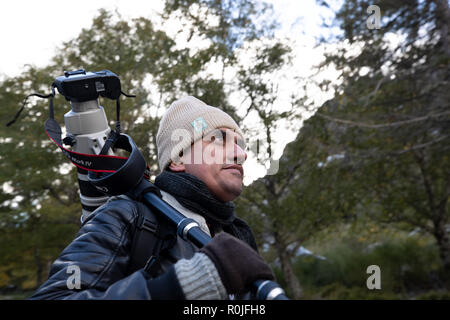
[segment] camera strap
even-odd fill
[[[15,115],[13,119],[6,124],[7,127],[11,126],[12,124],[16,122],[18,118],[24,109],[25,106],[28,99],[29,98],[33,96],[36,96],[40,98],[50,98],[50,105],[51,103],[50,109],[52,114],[51,114],[53,117],[53,101],[54,93],[54,89],[52,86],[52,93],[47,95],[44,95],[36,93],[31,94],[25,97],[21,107]]]
[[[122,194],[127,192],[134,187],[144,178],[149,179],[148,167],[143,156],[134,142],[128,135],[120,133],[120,124],[119,120],[117,121],[116,130],[108,139],[110,141],[105,152],[111,147],[124,150],[130,152],[129,157],[123,157],[104,154],[85,154],[74,152],[63,147],[61,137],[62,131],[60,126],[53,117],[52,102],[53,97],[50,97],[50,116],[45,123],[44,127],[47,134],[50,138],[62,151],[65,156],[76,166],[81,169],[88,171],[88,180],[99,191],[110,196]],[[117,114],[120,112],[119,105]]]
[[[118,97],[116,100],[116,126],[115,131],[111,131],[107,140],[106,140],[104,145],[101,150],[100,155],[106,155],[109,149],[113,146],[114,146],[120,134],[121,127],[120,126],[120,101]],[[134,95],[129,95],[121,91],[121,94],[127,97],[137,97]]]
[[[31,97],[35,96],[40,98],[49,99],[49,116],[44,125],[45,130],[50,139],[61,149],[64,154],[73,164],[79,168],[87,171],[113,173],[127,161],[128,157],[112,156],[106,154],[111,147],[115,146],[120,135],[120,102],[117,98],[116,113],[117,118],[116,123],[116,130],[112,131],[108,139],[102,149],[102,152],[98,155],[78,153],[63,147],[62,132],[61,128],[57,121],[54,118],[54,114],[53,99],[55,95],[55,87],[52,85],[52,92],[46,95],[37,93],[31,94],[25,97],[21,107],[15,115],[13,119],[6,124],[8,127],[15,123],[24,109],[28,99]],[[122,92],[120,93],[128,97],[134,97],[133,95],[129,95]]]
[[[63,153],[79,170],[83,170],[88,172],[88,180],[97,190],[108,195],[116,195],[124,193],[128,191],[139,183],[143,177],[149,181],[149,169],[141,153],[131,138],[127,135],[120,133],[120,105],[119,98],[117,98],[116,110],[117,118],[115,131],[111,132],[100,154],[85,154],[69,150],[63,146],[62,131],[60,126],[54,117],[53,99],[55,95],[54,86],[52,86],[52,93],[46,95],[35,93],[29,95],[25,98],[21,107],[11,121],[7,123],[7,126],[12,125],[18,118],[24,109],[28,98],[34,96],[49,99],[49,116],[44,125],[45,130],[50,139],[60,148]],[[115,156],[106,154],[112,147],[130,152],[130,157]],[[120,93],[128,97],[133,97],[122,92]]]
[[[114,172],[126,162],[128,158],[124,157],[107,155],[105,154],[96,155],[92,154],[86,154],[75,152],[63,147],[62,132],[61,128],[57,121],[54,118],[53,97],[54,99],[54,87],[52,87],[52,93],[46,96],[39,95],[39,97],[45,98],[49,98],[49,116],[44,125],[45,130],[50,139],[60,148],[63,153],[74,165],[83,170],[97,172],[107,172],[111,173]],[[117,137],[114,140],[115,143],[117,141]],[[23,106],[20,111],[22,110]],[[120,131],[120,124],[119,129]]]
[[[126,162],[128,158],[118,156],[104,155],[84,154],[75,152],[63,147],[62,138],[61,140],[62,131],[60,126],[54,118],[50,118],[46,120],[44,127],[47,134],[50,138],[62,151],[65,156],[76,166],[87,171],[100,172],[114,172]]]

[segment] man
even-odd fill
[[[162,118],[157,136],[158,161],[162,172],[156,177],[155,184],[161,191],[163,199],[186,216],[195,219],[202,229],[214,238],[208,245],[199,250],[181,238],[172,239],[171,245],[160,250],[157,264],[147,264],[135,270],[131,266],[133,247],[133,239],[140,216],[147,207],[125,195],[113,198],[90,215],[84,222],[74,241],[64,250],[52,266],[49,278],[30,299],[226,299],[233,295],[242,298],[256,279],[273,279],[272,271],[256,252],[256,244],[250,229],[244,221],[235,217],[233,201],[242,191],[243,170],[242,165],[247,156],[244,149],[243,134],[233,119],[218,108],[212,107],[193,97],[186,97],[173,103]],[[79,283],[70,283],[69,278],[73,280],[73,270],[79,271]]]

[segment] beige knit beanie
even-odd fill
[[[244,136],[237,124],[228,114],[218,108],[210,106],[198,99],[192,96],[186,96],[172,103],[161,119],[156,139],[159,167],[162,172],[172,161],[176,162],[179,153],[189,147],[195,142],[210,133],[214,130],[223,127],[233,130],[237,133],[244,139]]]

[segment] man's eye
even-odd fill
[[[219,145],[223,145],[223,141],[224,141],[222,137],[218,136],[212,136],[211,138],[211,142],[215,143]]]

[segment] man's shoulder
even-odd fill
[[[94,211],[84,220],[82,224],[83,226],[92,223],[95,219],[96,221],[101,220],[118,220],[125,223],[134,223],[137,219],[142,209],[139,203],[131,198],[125,195],[121,195],[119,196],[113,196],[108,199],[106,203],[99,207]],[[148,208],[144,208],[145,210],[149,210]]]

